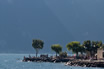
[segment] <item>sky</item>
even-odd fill
[[[104,31],[103,33],[104,27],[103,28],[104,22],[104,0],[0,0],[0,53],[33,53],[35,52],[33,48],[32,47],[32,39],[40,39],[44,41],[44,46],[43,50],[39,51],[42,53],[54,53],[50,48],[51,45],[54,44],[59,44],[63,46],[63,51],[67,51],[66,46],[66,44],[72,41],[80,41],[82,44],[84,40],[93,40],[98,41],[102,40],[104,42],[103,36],[104,38]]]

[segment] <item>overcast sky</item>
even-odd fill
[[[63,47],[65,51],[66,49],[65,47],[68,42],[73,41],[80,41],[81,43],[85,40],[101,40],[104,42],[104,19],[104,0],[0,0],[0,52],[34,52],[34,50],[31,45],[33,37],[34,38],[41,39],[45,42],[45,46],[43,50],[45,52],[49,51],[50,53],[51,51],[51,49],[46,50],[44,49],[51,48],[49,47],[53,44],[61,44]]]

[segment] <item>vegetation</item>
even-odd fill
[[[79,48],[79,52],[83,55],[84,52],[85,54],[85,47],[82,45],[80,45]]]
[[[56,52],[56,58],[58,53],[59,54],[62,50],[62,46],[59,45],[59,44],[55,44],[51,46],[51,49]]]
[[[36,56],[37,58],[38,51],[43,48],[44,42],[41,40],[37,39],[33,39],[32,42],[32,46],[36,51]]]
[[[84,41],[83,46],[84,46],[86,51],[90,52],[91,57],[94,57],[97,52],[98,47],[99,48],[102,48],[102,41],[94,41],[86,40],[88,41]]]
[[[97,53],[97,49],[102,47],[102,41],[92,41],[92,50],[96,53]]]
[[[80,46],[80,42],[76,41],[74,41],[69,43],[66,45],[66,46],[69,51],[72,50],[72,52],[76,53],[76,56],[78,56],[78,54]]]
[[[69,42],[66,46],[68,50],[74,52],[72,53],[76,53],[76,57],[80,56],[79,55],[79,53],[83,55],[84,54],[88,55],[89,52],[90,56],[88,57],[93,57],[91,58],[95,57],[96,52],[97,54],[97,49],[100,48],[104,48],[104,43],[103,45],[102,41],[93,41],[87,40],[83,42],[82,45],[81,45],[79,41],[75,41]],[[67,57],[67,52],[62,52],[62,46],[58,44],[55,44],[51,46],[51,49],[56,52],[56,58],[58,53],[60,57],[65,57],[63,58]],[[37,58],[38,51],[43,48],[44,42],[41,40],[37,39],[33,39],[32,44],[33,47],[36,51],[36,56]]]
[[[86,52],[89,52],[91,56],[91,50],[92,50],[91,46],[91,42],[92,41],[88,40],[83,42],[83,46],[85,47]]]
[[[67,52],[62,52],[58,55],[63,58],[67,57]]]

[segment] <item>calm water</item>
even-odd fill
[[[81,68],[86,69],[104,69],[104,68],[93,68],[89,67],[91,68],[85,67],[76,67],[68,66],[64,66],[64,63],[52,63],[46,62],[48,63],[38,62],[39,63],[33,62],[24,62],[20,61],[23,59],[23,56],[28,56],[28,54],[0,54],[0,69],[83,69]]]

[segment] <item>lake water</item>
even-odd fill
[[[34,62],[24,62],[20,61],[22,60],[24,56],[28,56],[28,54],[0,54],[0,69],[83,69],[81,68],[86,69],[104,69],[104,68],[100,68],[86,67],[77,67],[69,66],[65,66],[64,63],[53,63],[45,62],[47,63],[41,62],[36,62],[38,63]]]

